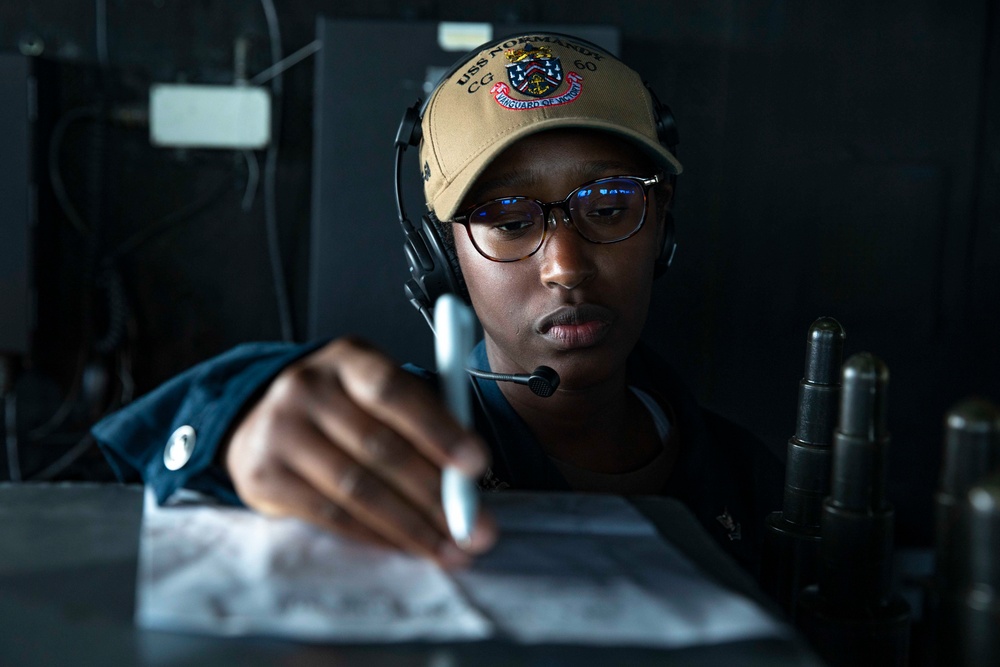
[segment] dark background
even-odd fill
[[[1000,9],[991,0],[860,2],[734,0],[727,2],[547,2],[520,0],[496,3],[276,0],[284,55],[314,41],[317,14],[343,19],[609,25],[620,30],[622,58],[643,73],[678,118],[684,169],[675,208],[680,246],[675,265],[657,287],[646,338],[677,366],[703,400],[781,448],[792,430],[807,327],[818,315],[836,316],[847,330],[847,352],[872,351],[890,367],[891,492],[898,511],[899,542],[924,543],[930,539],[929,510],[940,454],[942,416],[957,400],[974,393],[1000,400],[1000,82]],[[37,113],[29,134],[10,95],[2,124],[0,244],[17,243],[32,218],[31,309],[12,296],[0,340],[17,369],[17,403],[23,476],[103,477],[108,474],[90,445],[76,445],[89,422],[183,369],[242,341],[282,338],[266,230],[265,151],[248,158],[239,152],[151,148],[141,116],[151,82],[233,83],[235,40],[245,39],[250,76],[272,63],[262,2],[7,0],[0,8],[0,51],[29,66],[37,83]],[[278,102],[280,138],[274,186],[278,240],[295,339],[319,333],[311,317],[310,278],[315,56],[285,71]],[[402,298],[402,245],[397,262],[344,276],[329,288],[354,307],[344,322],[365,321],[379,293],[398,298],[395,318],[365,333],[404,353],[426,334],[421,320]],[[344,228],[396,225],[383,184],[345,194]],[[376,104],[379,91],[394,84],[398,60],[373,31],[366,53],[379,66],[378,75],[359,77],[349,96]],[[343,161],[390,170],[392,136],[379,136]],[[351,198],[381,200],[385,216],[360,220],[352,215]],[[76,221],[53,191],[52,168],[61,178]],[[76,446],[73,464],[43,469]],[[27,163],[10,147],[30,135]],[[248,199],[255,161],[262,179]],[[23,289],[9,274],[2,290]],[[26,168],[34,185],[21,184]]]

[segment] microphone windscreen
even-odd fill
[[[532,392],[541,397],[549,397],[555,392],[559,385],[560,379],[557,373],[552,368],[545,366],[538,366],[532,373],[528,380],[528,387]]]

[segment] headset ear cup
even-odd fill
[[[433,214],[429,214],[424,217],[424,225],[433,235],[436,251],[436,256],[442,258],[442,270],[446,272],[446,280],[450,288],[450,292],[462,298],[466,303],[471,303],[467,288],[457,255],[454,250],[454,246],[446,241],[441,222]]]
[[[468,292],[454,251],[445,240],[441,223],[431,213],[422,217],[419,227],[414,227],[407,218],[403,208],[400,176],[403,152],[410,146],[420,145],[421,101],[407,109],[400,123],[395,141],[396,153],[395,183],[398,218],[405,235],[404,250],[409,266],[410,277],[404,285],[404,292],[411,303],[427,318],[432,311],[437,299],[445,293],[454,293],[469,303]]]
[[[654,264],[654,278],[658,278],[666,273],[672,263],[676,249],[675,230],[674,220],[671,212],[667,211],[665,218],[665,223],[663,242],[658,256]]]
[[[676,121],[669,106],[660,102],[655,92],[648,82],[643,82],[650,94],[655,125],[659,142],[672,154],[676,156],[679,137]],[[676,248],[674,219],[672,213],[668,211],[665,217],[665,225],[663,241],[660,252],[654,264],[654,278],[658,278],[666,273],[672,263]],[[676,175],[671,175],[669,181],[673,191],[671,197],[672,201],[676,196]]]
[[[430,313],[434,307],[428,292],[428,285],[427,276],[434,270],[434,262],[429,252],[421,231],[415,228],[408,221],[404,221],[403,229],[405,234],[404,251],[408,265],[410,278],[404,283],[404,292],[411,304],[415,306],[419,312],[426,314]]]
[[[452,293],[458,296],[468,303],[470,299],[457,257],[452,247],[445,241],[441,224],[432,213],[422,216],[421,223],[421,234],[434,265],[432,279],[429,275],[427,282],[428,296],[432,305],[443,293]]]

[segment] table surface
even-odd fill
[[[348,664],[445,667],[527,664],[588,666],[609,664],[648,665],[820,665],[800,640],[758,640],[676,650],[558,645],[521,645],[496,641],[441,644],[319,645],[252,637],[230,639],[143,630],[133,624],[135,587],[142,506],[142,487],[121,485],[68,483],[60,484],[0,484],[0,665],[214,665],[344,665]],[[631,501],[676,546],[721,584],[760,600],[753,582],[715,546],[681,505],[670,499],[636,498]]]

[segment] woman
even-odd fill
[[[749,568],[755,567],[759,523],[781,498],[781,467],[761,444],[731,424],[701,409],[663,361],[639,343],[654,278],[668,265],[674,246],[669,206],[673,181],[682,168],[664,142],[669,124],[637,74],[601,48],[570,36],[532,33],[485,45],[460,62],[435,90],[421,116],[420,162],[430,226],[483,326],[484,336],[472,364],[504,373],[523,373],[544,364],[555,369],[562,380],[554,396],[543,398],[518,385],[476,379],[481,411],[476,432],[462,429],[447,412],[425,372],[405,370],[356,337],[298,347],[259,344],[243,346],[187,372],[93,429],[120,477],[144,476],[162,502],[182,486],[210,492],[271,515],[299,517],[334,532],[427,556],[446,566],[462,565],[494,544],[498,534],[488,514],[480,515],[469,544],[459,547],[448,535],[440,500],[440,469],[452,464],[481,480],[483,487],[670,495],[682,499],[723,546]]]

